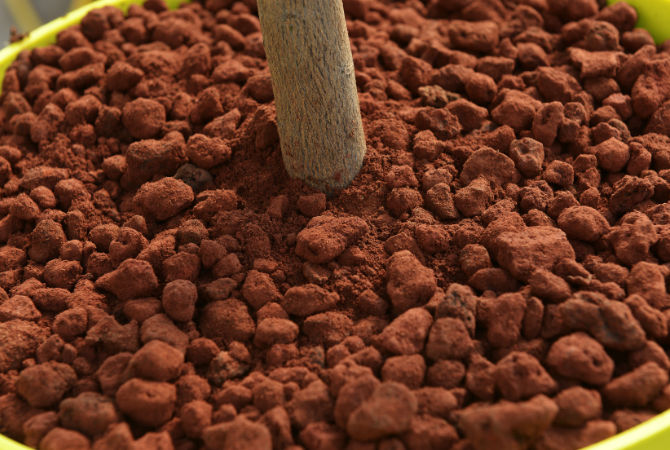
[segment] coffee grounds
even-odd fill
[[[634,28],[637,13],[623,2],[605,8],[595,0],[470,1],[458,0],[344,0],[368,149],[363,169],[350,187],[329,198],[288,177],[282,165],[271,81],[265,58],[255,0],[206,0],[168,12],[162,0],[148,0],[143,7],[131,6],[126,16],[112,7],[91,11],[79,24],[60,33],[56,44],[22,53],[5,74],[0,111],[0,433],[42,449],[338,449],[570,449],[600,441],[670,407],[668,342],[670,247],[670,46],[656,47],[647,31]]]

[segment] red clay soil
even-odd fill
[[[23,53],[5,75],[0,106],[0,432],[40,449],[412,449],[572,449],[609,437],[670,407],[668,344],[670,241],[670,46],[655,47],[648,32],[634,28],[636,12],[621,2],[601,10],[596,0],[344,0],[369,151],[363,169],[351,187],[329,198],[286,176],[281,158],[270,77],[266,65],[255,1],[207,0],[168,13],[160,0],[149,0],[145,8],[131,6],[127,17],[113,7],[90,12],[78,26],[60,33],[57,44]]]

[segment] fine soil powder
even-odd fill
[[[39,449],[222,449],[227,450],[572,449],[607,438],[670,407],[668,346],[670,242],[670,46],[656,47],[647,31],[635,29],[636,11],[621,2],[607,7],[595,0],[344,0],[367,144],[364,168],[349,188],[328,197],[287,176],[282,163],[271,84],[254,0],[206,0],[169,12],[161,0],[148,0],[144,7],[131,6],[127,14],[110,7],[92,11],[79,24],[60,33],[56,44],[22,53],[4,76],[0,106],[0,432]]]

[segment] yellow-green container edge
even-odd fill
[[[0,50],[0,91],[6,70],[20,53],[25,50],[37,47],[49,45],[55,43],[57,34],[64,29],[70,26],[78,24],[82,19],[90,10],[106,6],[115,6],[126,12],[130,5],[135,4],[143,4],[145,0],[98,0],[81,7],[38,28],[29,33],[27,37]],[[166,0],[166,4],[173,9],[177,8],[180,4],[187,3],[191,0]]]
[[[634,7],[638,14],[638,21],[636,26],[648,30],[658,46],[670,38],[670,0],[608,0],[608,4],[612,4],[624,1]]]
[[[6,70],[20,53],[25,50],[55,43],[57,33],[72,25],[79,23],[89,10],[106,6],[114,6],[126,11],[131,4],[143,4],[145,0],[97,0],[46,24],[31,32],[27,37],[0,50],[0,89]],[[670,409],[641,424],[617,435],[586,448],[583,450],[667,450],[670,446]],[[637,9],[639,17],[638,26],[648,29],[658,44],[670,38],[670,0],[624,0]],[[30,448],[0,434],[0,450],[26,450]],[[190,0],[165,0],[169,7],[174,9]],[[622,0],[608,0],[609,3],[615,3]]]

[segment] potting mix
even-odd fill
[[[112,6],[92,11],[76,26],[59,33],[56,44],[22,53],[3,77],[0,109],[0,433],[39,449],[370,449],[573,449],[607,438],[670,408],[668,343],[670,239],[670,45],[656,46],[647,31],[635,29],[636,11],[622,2],[608,7],[595,0],[344,0],[367,144],[365,166],[349,188],[328,197],[287,176],[282,163],[273,98],[255,0],[206,0],[168,11],[161,0],[150,0],[123,13]]]

